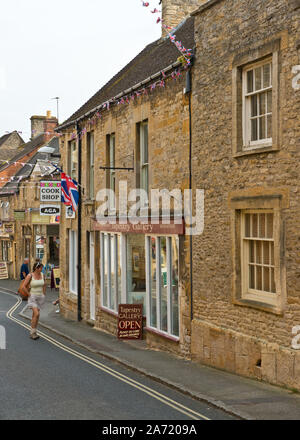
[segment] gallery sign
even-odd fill
[[[44,181],[40,182],[40,184],[41,188],[40,189],[40,201],[43,202],[61,202],[61,182],[59,181]]]
[[[59,216],[60,214],[60,205],[41,204],[40,207],[40,215],[43,216]]]
[[[143,304],[119,304],[118,327],[118,339],[129,340],[142,339],[142,334],[143,312]]]

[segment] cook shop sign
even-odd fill
[[[61,182],[59,181],[43,181],[41,182],[40,183],[41,187],[40,188],[40,201],[43,202],[61,202]]]

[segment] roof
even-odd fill
[[[12,162],[17,161],[33,151],[37,148],[45,143],[44,138],[44,134],[40,134],[42,135],[37,136],[27,143],[23,145],[18,149],[14,151],[14,154],[17,150],[19,152],[12,157],[6,158],[8,157],[2,158],[0,156],[0,159],[5,160],[9,160]],[[5,164],[1,166],[0,167],[0,172],[4,170],[6,168],[10,166],[10,164]]]
[[[15,174],[15,181],[9,182],[0,189],[0,195],[7,195],[14,194],[18,192],[18,188],[21,181],[29,177],[32,173],[34,166],[29,165],[36,165],[37,161],[45,159],[45,153],[41,153],[37,152],[36,154],[31,157],[29,161],[27,161],[25,165]],[[54,148],[55,150],[53,154],[57,154],[59,151],[59,141],[57,137],[53,137],[47,145]],[[19,179],[22,175],[22,179],[18,180]]]
[[[169,38],[162,38],[145,47],[145,49],[141,52],[103,87],[57,129],[73,122],[102,104],[106,102],[128,89],[143,81],[153,75],[163,70],[176,62],[181,55],[178,50]],[[188,49],[193,49],[195,40],[194,37],[194,17],[188,17],[182,24],[178,26],[175,32],[177,41],[181,41],[183,45]]]
[[[23,144],[24,142],[24,141],[17,131],[12,131],[14,132],[8,133],[6,134],[1,137],[0,138],[0,147],[10,138],[12,134],[17,134],[21,140]]]

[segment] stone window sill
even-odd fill
[[[240,306],[249,307],[257,309],[277,315],[282,316],[283,316],[283,310],[282,310],[276,305],[265,303],[248,299],[236,299],[232,302],[236,305]]]
[[[279,150],[279,148],[271,146],[266,146],[264,147],[246,150],[241,151],[233,155],[234,158],[238,158],[251,155],[258,154],[269,153],[274,152],[278,152]]]

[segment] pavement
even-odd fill
[[[120,364],[194,398],[208,403],[233,415],[245,420],[300,420],[300,393],[212,368],[191,361],[185,360],[168,353],[147,348],[145,341],[119,341],[115,336],[93,328],[86,323],[68,320],[56,313],[57,307],[52,304],[59,294],[47,288],[46,303],[41,312],[39,325],[48,329],[59,335],[88,350]],[[16,292],[20,281],[6,280],[0,280],[0,287]],[[20,316],[27,319],[31,319],[31,311],[22,309]]]

